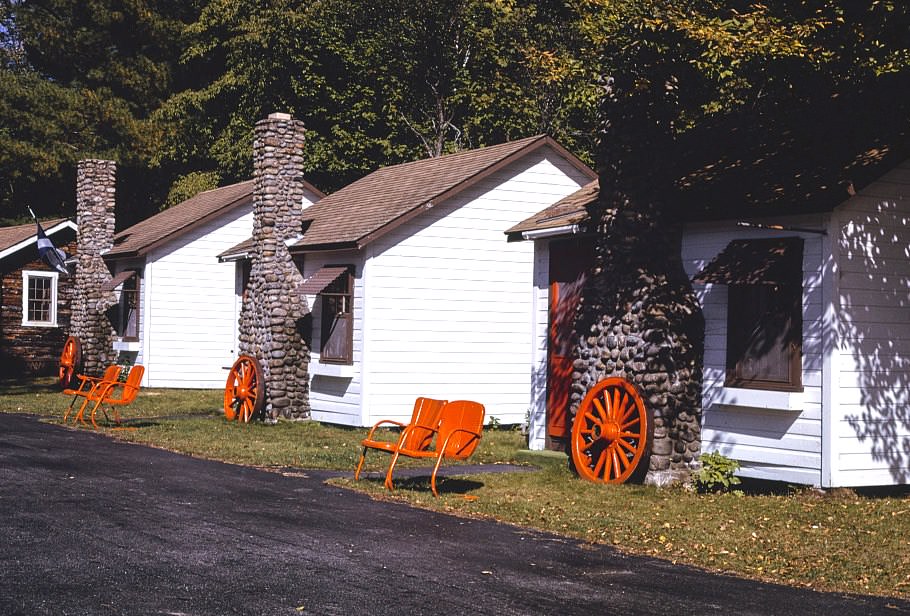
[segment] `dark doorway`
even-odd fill
[[[593,259],[593,243],[588,237],[553,241],[549,248],[549,319],[548,342],[547,415],[547,448],[562,449],[571,431],[568,413],[576,341],[575,332],[575,322],[577,309],[581,301],[584,287]]]

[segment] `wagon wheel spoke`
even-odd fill
[[[641,397],[634,385],[621,378],[611,377],[596,384],[588,393],[577,410],[572,433],[571,449],[574,465],[580,476],[595,482],[612,483],[621,483],[629,479],[636,471],[650,449],[650,423],[648,414]]]
[[[592,415],[591,419],[595,421],[601,421],[599,422],[607,421],[609,416],[609,401],[605,399],[606,407],[600,403],[602,402],[595,397],[592,402],[599,415],[596,417]]]

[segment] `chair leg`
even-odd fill
[[[93,408],[90,415],[90,420],[95,430],[97,430],[98,426],[95,419],[96,412],[102,407],[102,400],[99,400]],[[104,413],[106,418],[106,412],[102,409],[102,413]]]
[[[437,473],[441,463],[442,457],[443,459],[442,453],[444,450],[444,448],[440,450],[440,454],[437,458],[431,477],[431,489],[435,497],[439,497],[436,485],[436,479]]]
[[[392,477],[394,468],[398,458],[399,458],[399,452],[397,449],[393,454],[386,476],[384,484],[389,491],[393,491],[394,489]]]
[[[77,399],[79,396],[77,395],[75,396],[74,396],[69,405],[69,406],[64,415],[63,420],[64,424],[66,422],[69,416],[73,411],[73,408]]]
[[[354,477],[355,481],[359,481],[360,474],[365,461],[365,459],[367,452],[367,447],[364,447],[360,456],[359,462],[356,468]]]
[[[73,421],[76,423],[77,421],[83,424],[87,425],[84,419],[84,413],[88,404],[90,400],[87,396],[81,405],[79,410],[74,417]]]

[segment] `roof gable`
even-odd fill
[[[37,237],[37,226],[33,222],[9,227],[0,227],[0,260],[36,243]],[[63,230],[77,231],[77,225],[69,219],[60,218],[42,222],[42,227],[49,238]]]
[[[422,212],[463,191],[502,167],[544,146],[550,147],[590,178],[595,177],[593,171],[547,136],[540,135],[506,143],[382,168],[347,186],[307,208],[303,219],[310,221],[301,239],[291,248],[304,249],[339,247],[361,247]]]

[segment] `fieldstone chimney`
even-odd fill
[[[83,362],[83,372],[90,374],[100,374],[105,367],[116,360],[117,355],[112,348],[113,329],[104,311],[111,305],[111,293],[102,290],[102,286],[112,278],[102,256],[113,247],[115,220],[116,162],[105,160],[89,159],[79,161],[77,168],[76,201],[77,226],[77,249],[70,333],[80,339]]]
[[[241,352],[257,358],[262,368],[265,385],[265,419],[275,421],[278,417],[306,419],[310,416],[308,369],[311,351],[303,337],[302,319],[310,312],[305,298],[299,289],[304,281],[284,242],[300,236],[304,192],[303,171],[304,124],[285,113],[274,113],[256,123],[254,137],[253,250],[250,276],[241,311],[239,345]]]

